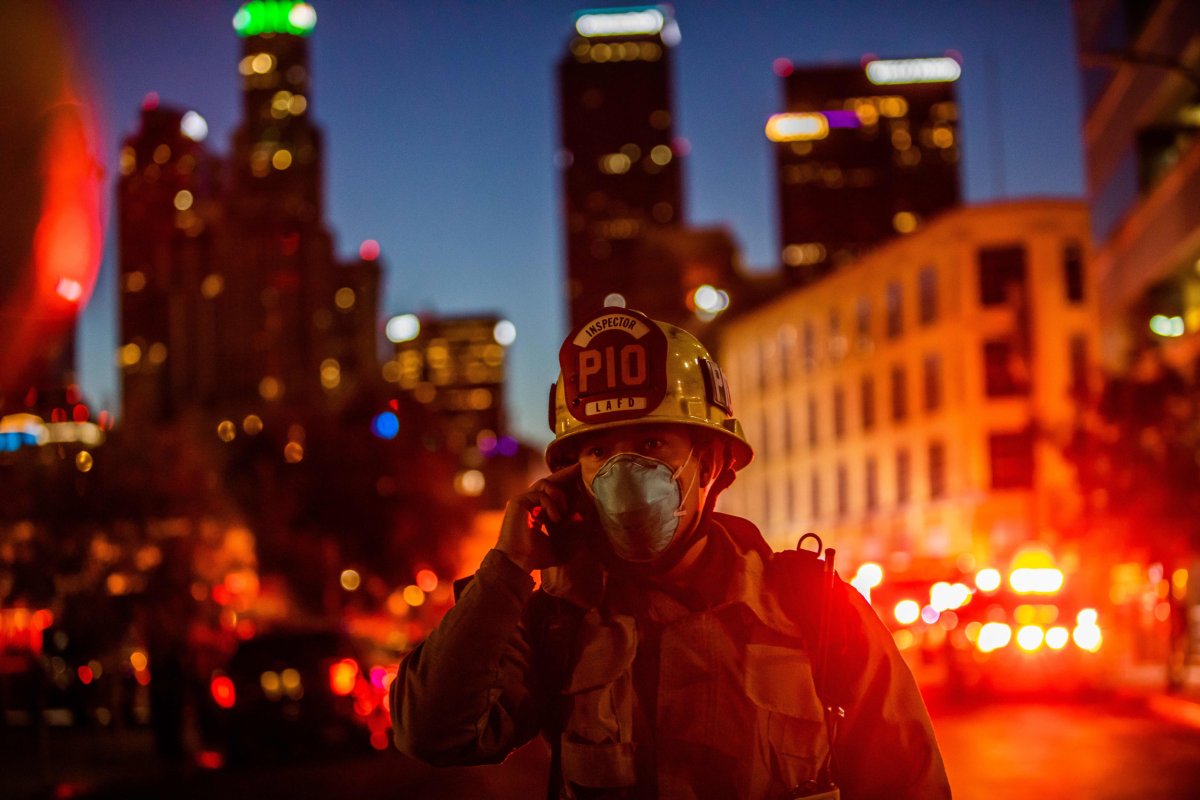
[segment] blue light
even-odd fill
[[[394,439],[398,434],[400,425],[397,415],[390,411],[385,411],[375,416],[372,421],[371,425],[372,433],[377,437],[383,439]]]

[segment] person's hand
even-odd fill
[[[542,522],[553,525],[570,519],[575,510],[570,505],[570,484],[579,480],[580,468],[577,462],[531,484],[528,490],[513,497],[508,501],[496,548],[507,555],[513,562],[528,572],[554,565],[557,561],[552,553],[549,536],[542,530]]]

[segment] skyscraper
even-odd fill
[[[322,212],[322,167],[319,129],[312,123],[307,41],[317,18],[311,4],[281,0],[252,0],[241,7],[232,21],[243,45],[237,68],[242,77],[243,120],[234,135],[231,159],[226,163],[209,156],[201,144],[206,129],[200,116],[158,106],[156,97],[143,111],[140,131],[128,139],[122,153],[120,195],[122,287],[122,339],[118,358],[123,366],[127,416],[136,412],[139,419],[166,419],[193,405],[227,416],[269,412],[271,407],[316,411],[332,408],[364,381],[378,380],[376,315],[379,277],[378,244],[364,242],[358,261],[338,265]]]
[[[559,162],[563,175],[569,320],[572,325],[605,304],[607,296],[618,293],[631,305],[655,316],[673,316],[685,303],[677,278],[638,271],[631,256],[641,235],[651,229],[679,226],[683,220],[682,167],[675,141],[671,91],[671,48],[679,39],[678,29],[668,6],[589,10],[577,13],[572,37],[558,68],[561,135]]]
[[[786,111],[769,119],[765,133],[776,145],[780,230],[780,256],[791,281],[809,282],[893,236],[913,232],[932,216],[959,203],[957,104],[953,85],[961,70],[956,60],[947,57],[903,60],[869,60],[863,64],[798,68],[783,60],[776,63],[776,72],[784,78]]]
[[[196,112],[161,105],[153,93],[144,100],[138,131],[126,138],[120,155],[117,191],[120,273],[118,284],[121,313],[117,363],[122,372],[126,416],[157,421],[171,417],[183,403],[211,401],[215,390],[218,348],[218,309],[211,301],[220,291],[221,277],[211,277],[219,166],[203,144],[208,126]]]
[[[319,378],[323,362],[334,355],[326,344],[335,313],[332,242],[322,216],[320,134],[313,122],[307,38],[315,27],[316,13],[308,3],[254,1],[243,5],[232,21],[243,45],[238,70],[242,77],[243,119],[233,138],[232,184],[229,199],[229,248],[222,256],[222,263],[238,266],[225,277],[238,326],[228,329],[241,348],[230,348],[227,374],[238,399],[309,405],[323,395]]]

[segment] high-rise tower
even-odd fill
[[[286,0],[251,0],[238,9],[232,23],[243,44],[238,70],[242,77],[244,119],[234,135],[231,191],[228,204],[229,234],[222,262],[235,267],[226,277],[232,316],[237,322],[225,329],[229,339],[227,373],[230,394],[241,401],[310,405],[322,396],[321,367],[335,352],[328,346],[335,313],[336,286],[331,239],[321,214],[321,135],[313,122],[307,39],[315,27],[316,13],[311,4]]]
[[[608,295],[621,294],[629,304],[656,316],[667,303],[672,311],[683,304],[682,292],[673,291],[679,276],[658,276],[637,270],[632,256],[640,236],[650,229],[679,226],[683,220],[682,167],[675,143],[671,91],[671,47],[679,41],[678,28],[667,6],[586,10],[576,15],[573,34],[558,68],[561,135],[560,166],[563,172],[568,301],[571,325],[603,306]]]
[[[149,95],[143,104],[138,131],[126,138],[120,156],[120,175],[117,186],[120,260],[119,290],[121,314],[117,361],[121,370],[126,417],[156,421],[172,417],[183,403],[211,401],[215,392],[218,348],[217,306],[211,302],[220,292],[221,276],[210,277],[213,258],[213,224],[217,216],[217,166],[202,143],[208,128],[200,114],[160,105],[156,95]]]
[[[317,18],[311,4],[281,0],[250,0],[236,13],[233,24],[243,43],[238,69],[242,76],[244,119],[234,135],[231,159],[224,163],[208,155],[200,143],[207,129],[199,115],[157,106],[156,98],[143,109],[140,130],[127,140],[121,158],[120,204],[122,291],[122,339],[118,358],[123,367],[127,419],[163,421],[192,406],[230,419],[285,408],[299,413],[328,411],[369,382],[380,380],[375,352],[379,246],[365,242],[356,261],[338,264],[322,213],[320,132],[312,121],[307,41]]]
[[[891,237],[915,231],[930,217],[959,203],[958,109],[953,85],[962,70],[955,59],[943,57],[900,60],[870,60],[854,66],[795,67],[781,59],[775,69],[784,79],[787,112],[773,116],[767,123],[767,136],[776,144],[780,229],[780,256],[791,280],[807,283]]]

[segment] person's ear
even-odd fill
[[[700,466],[699,477],[701,485],[708,485],[712,478],[720,472],[723,467],[724,457],[724,450],[723,443],[716,441],[708,441],[700,455],[699,462]]]

